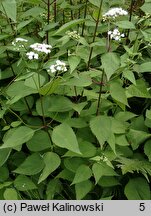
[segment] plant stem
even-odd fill
[[[101,104],[101,98],[102,94],[103,82],[104,75],[104,71],[103,70],[100,84],[100,87],[99,94],[97,107],[96,114],[97,117],[99,114],[99,112]]]
[[[50,0],[48,0],[47,5],[47,23],[49,26],[50,13]],[[49,43],[49,34],[47,30],[46,32],[46,41],[48,45]]]
[[[57,22],[57,8],[56,1],[58,0],[55,0],[54,3],[54,21]]]
[[[99,22],[100,21],[100,17],[102,6],[103,0],[101,0],[100,3],[100,5],[98,15],[96,22],[95,29],[94,31],[92,43],[96,42],[95,41],[97,31]],[[91,59],[93,51],[93,47],[91,47],[90,50],[89,58],[87,67],[88,69],[89,70]]]
[[[85,4],[84,15],[84,19],[85,19],[87,14],[87,10],[88,0],[86,0]],[[82,27],[82,31],[81,35],[84,36],[85,24],[85,23],[84,21]]]
[[[43,103],[43,99],[41,94],[39,92],[40,100],[41,108],[43,123],[43,125],[46,129],[46,123],[44,111]],[[38,71],[38,80],[39,90],[41,86],[40,81],[40,73],[39,72],[41,71]]]
[[[71,20],[73,20],[74,19],[73,14],[72,8],[71,10]],[[70,5],[73,6],[73,4],[72,0],[70,0]]]
[[[32,111],[30,107],[26,98],[25,96],[24,100],[28,109],[29,112],[32,116]]]
[[[129,21],[133,20],[132,19],[132,15],[133,11],[134,0],[131,0],[130,11]],[[130,43],[128,41],[128,39],[130,31],[130,29],[128,29],[127,35],[127,39],[126,44]]]

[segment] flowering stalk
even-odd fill
[[[100,17],[102,6],[103,0],[101,0],[100,3],[100,5],[98,15],[96,22],[95,29],[94,31],[92,43],[96,42],[95,41],[97,31],[99,22],[100,21]],[[91,47],[90,50],[89,58],[87,67],[88,69],[89,70],[91,59],[93,51],[93,47]]]

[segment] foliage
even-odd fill
[[[151,92],[150,88],[151,80],[151,47],[151,32],[150,28],[151,14],[151,1],[101,0],[57,0],[53,1],[47,0],[42,1],[38,0],[0,0],[1,27],[0,44],[0,157],[0,199],[7,199],[121,199],[150,199],[151,163]],[[119,14],[119,9],[115,10],[119,16],[105,15],[107,11],[115,7],[124,9],[123,15]]]

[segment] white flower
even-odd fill
[[[123,16],[128,14],[129,13],[121,8],[111,8],[109,11],[104,14],[103,15],[103,19],[104,21],[108,19],[114,19],[119,16]]]
[[[29,41],[23,38],[16,38],[16,42],[27,42]]]
[[[109,35],[111,39],[113,39],[117,41],[120,41],[122,37],[126,36],[122,33],[122,35],[117,28],[112,31],[108,31],[108,35]]]
[[[30,45],[30,49],[31,48],[35,51],[41,52],[47,54],[51,52],[52,46],[47,44],[42,43],[44,44],[37,43],[33,43],[35,44]]]
[[[38,59],[39,55],[38,57],[38,54],[31,51],[32,52],[27,52],[26,54],[28,57],[28,59],[33,60],[34,59]]]
[[[55,69],[55,65],[51,65],[50,68],[49,72],[50,70],[52,74],[53,73],[54,73],[58,70]]]
[[[50,66],[48,70],[48,72],[54,73],[58,71],[59,72],[63,72],[67,71],[66,64],[63,62],[59,60],[58,61],[57,59],[55,64]]]
[[[14,46],[18,46],[21,47],[19,48],[24,47],[24,43],[27,43],[29,41],[23,38],[16,38],[15,41],[12,42],[12,45]]]

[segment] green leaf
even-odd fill
[[[83,164],[84,164],[84,160],[81,158],[66,158],[64,161],[64,165],[66,169],[74,173],[76,172],[76,171],[79,167],[80,166]]]
[[[0,167],[0,182],[6,182],[6,180],[7,180],[9,176],[9,172],[7,168],[5,167]]]
[[[14,21],[15,22],[16,22],[17,10],[16,1],[14,0],[9,1],[11,0],[4,0],[1,2],[2,6],[2,10],[5,15],[6,12],[7,17],[8,17]]]
[[[58,78],[53,81],[51,81],[49,82],[39,89],[39,93],[42,95],[49,95],[55,92],[55,91],[59,85],[61,81],[60,78]]]
[[[47,198],[47,200],[53,200],[55,195],[61,194],[62,187],[62,183],[58,180],[60,179],[53,179],[51,180],[50,180],[47,186],[46,192]]]
[[[104,116],[100,116],[93,118],[90,122],[90,127],[93,133],[97,138],[101,146],[102,145],[103,145],[105,141],[107,141],[109,139],[111,131],[111,121],[110,117]]]
[[[81,141],[81,143],[79,140],[79,145],[80,151],[82,154],[83,155],[79,154],[69,151],[63,156],[66,157],[72,157],[77,156],[86,158],[93,157],[96,153],[96,147],[89,142],[85,141]]]
[[[116,186],[121,184],[119,182],[115,177],[111,176],[105,176],[101,177],[98,183],[98,185],[100,185],[102,187],[111,187]]]
[[[39,7],[35,6],[37,7],[33,7],[23,13],[21,17],[24,18],[28,17],[29,16],[36,17],[43,13],[45,13],[45,12],[44,8]]]
[[[147,141],[145,140],[151,137],[151,134],[147,133],[143,131],[141,131],[130,129],[128,133],[127,134],[127,138],[129,142],[133,149],[134,150],[136,150],[139,146],[139,145],[145,141]]]
[[[89,75],[85,74],[82,74],[82,73],[77,76],[79,77],[73,77],[68,80],[63,82],[62,85],[73,86],[83,87],[90,86],[92,83],[92,81]]]
[[[124,192],[128,200],[150,200],[150,189],[149,185],[145,179],[140,177],[136,178],[134,178],[129,180],[129,181],[125,187]]]
[[[117,176],[117,174],[114,170],[114,169],[109,166],[104,162],[100,162],[102,163],[94,163],[92,167],[92,169],[94,176],[96,184],[98,183],[98,182],[102,176]]]
[[[89,0],[90,3],[98,7],[100,7],[100,0]]]
[[[136,97],[147,98],[151,98],[151,96],[148,90],[147,89],[146,83],[145,83],[143,79],[138,79],[140,80],[136,80],[136,85],[133,84],[128,87],[126,91],[126,92],[127,97]]]
[[[4,194],[3,195],[5,200],[18,200],[18,194],[16,190],[12,188],[7,188],[4,192]]]
[[[72,110],[72,102],[66,97],[59,95],[53,95],[49,96],[45,96],[43,99],[43,112],[42,111],[40,98],[36,103],[36,109],[37,113],[41,116],[42,116],[44,111],[44,113],[45,116],[49,116],[51,113],[52,112],[64,112]]]
[[[25,126],[20,126],[20,127],[12,129],[9,130],[3,139],[4,144],[0,147],[1,148],[13,148],[17,146],[21,145],[31,139],[34,134],[35,131],[32,129]]]
[[[84,198],[91,190],[93,186],[92,182],[89,180],[88,180],[75,184],[76,200],[80,200]]]
[[[117,54],[112,52],[108,52],[108,53],[102,55],[101,59],[102,63],[102,66],[104,70],[108,80],[109,80],[112,75],[114,74],[119,67],[120,63],[120,59],[117,55]]]
[[[92,172],[90,168],[86,165],[81,165],[81,167],[80,165],[76,171],[75,176],[73,180],[72,184],[76,184],[84,181],[89,179],[92,175]]]
[[[131,82],[135,85],[136,85],[136,80],[133,72],[129,70],[125,70],[123,73],[124,78],[125,78]]]
[[[76,153],[80,153],[81,154],[77,140],[76,136],[74,132],[70,126],[69,126],[65,123],[64,123],[57,126],[53,129],[52,136],[52,141],[58,146],[62,148],[65,148]]]
[[[73,20],[67,23],[66,23],[58,29],[54,35],[62,34],[63,33],[69,29],[81,23],[85,22],[85,19],[76,19],[78,20]]]
[[[145,143],[144,148],[144,152],[147,156],[150,162],[151,162],[151,140],[149,140]]]
[[[9,86],[6,92],[12,99],[9,103],[12,104],[18,101],[18,100],[31,94],[37,93],[37,90],[34,89],[26,86],[24,85],[24,81],[17,81],[19,82],[15,82]]]
[[[14,181],[14,186],[17,190],[22,191],[27,191],[35,189],[37,189],[37,187],[32,181],[30,178],[24,175],[18,175],[16,179]]]
[[[61,162],[60,158],[56,153],[50,152],[46,152],[48,153],[45,153],[43,158],[45,165],[44,170],[43,168],[42,174],[41,174],[39,179],[38,184],[40,183],[48,177],[52,172],[58,168]]]
[[[33,76],[29,77],[28,79],[27,77],[24,83],[24,85],[34,89],[37,90],[39,90],[40,87],[43,86],[44,82],[45,84],[46,78],[43,74],[38,72],[39,73],[34,73]]]
[[[6,162],[11,152],[11,149],[0,149],[0,167]]]
[[[125,29],[135,29],[135,26],[132,22],[125,20],[121,21],[119,21],[114,24],[120,28]]]
[[[140,64],[142,65],[137,65],[137,72],[143,73],[147,72],[151,72],[151,62],[146,62],[144,63]]]
[[[26,144],[29,150],[34,152],[41,151],[46,149],[51,148],[51,143],[48,133],[42,130],[39,130],[35,132],[33,136]]]
[[[26,158],[24,162],[16,169],[15,168],[14,172],[17,173],[25,175],[34,175],[38,173],[43,169],[45,165],[43,160],[40,154],[36,153],[32,154]]]
[[[110,83],[110,93],[112,97],[112,98],[121,103],[125,105],[128,105],[126,94],[125,90],[122,86],[122,84],[118,81],[114,81]]]
[[[145,3],[140,7],[142,11],[146,13],[147,14],[151,14],[151,2],[146,2],[145,0]]]
[[[68,61],[70,68],[70,73],[72,73],[76,68],[80,62],[81,60],[81,58],[77,56],[72,56],[72,55],[68,57]]]

